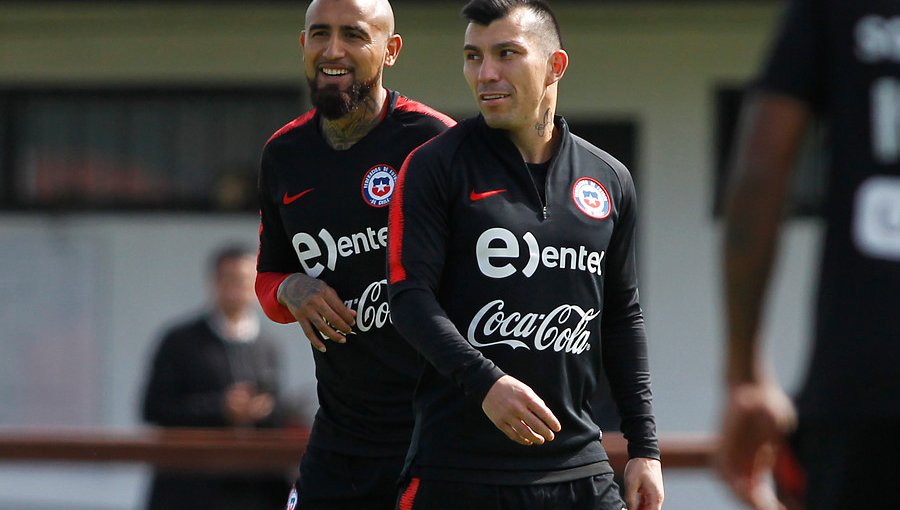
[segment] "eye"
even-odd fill
[[[481,55],[473,52],[469,52],[464,54],[464,59],[467,61],[478,61],[482,59]]]
[[[509,49],[503,49],[499,51],[499,56],[502,58],[507,58],[512,56],[516,54],[515,50]]]
[[[369,39],[366,33],[355,30],[349,30],[345,32],[345,36],[347,39],[367,41]]]

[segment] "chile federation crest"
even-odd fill
[[[370,205],[378,208],[386,206],[390,203],[398,179],[397,174],[391,166],[384,164],[380,164],[373,167],[367,171],[363,179],[362,186],[362,195],[365,202]]]
[[[577,180],[573,186],[572,191],[572,196],[573,200],[580,211],[589,216],[596,219],[603,219],[609,216],[611,209],[611,203],[608,192],[599,182],[591,178],[584,177]]]

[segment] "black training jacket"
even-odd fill
[[[261,214],[257,291],[266,314],[278,322],[295,321],[287,309],[276,301],[277,285],[290,273],[301,272],[326,282],[350,308],[357,312],[355,328],[344,345],[327,340],[327,353],[314,350],[319,405],[309,443],[316,448],[359,456],[377,457],[405,455],[414,423],[410,404],[420,364],[415,353],[390,324],[385,273],[388,205],[395,193],[397,173],[409,152],[454,123],[448,116],[390,90],[382,122],[346,151],[331,148],[319,131],[319,117],[314,109],[276,132],[264,147],[259,181]],[[273,285],[259,285],[268,279]]]
[[[554,120],[563,140],[548,169],[544,202],[525,163],[505,132],[489,128],[481,116],[466,120],[413,152],[401,169],[398,193],[391,205],[389,229],[389,284],[394,325],[428,361],[415,395],[416,429],[408,458],[411,475],[426,478],[506,484],[542,483],[580,478],[609,470],[599,427],[592,421],[589,400],[604,369],[621,412],[630,455],[658,458],[644,327],[635,269],[635,193],[630,174],[619,161],[571,133],[561,116]],[[563,424],[557,439],[542,446],[522,446],[508,439],[484,414],[480,404],[493,382],[506,373],[530,385]]]

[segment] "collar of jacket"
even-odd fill
[[[502,129],[490,128],[480,113],[476,120],[479,132],[489,149],[501,160],[506,164],[516,168],[527,168],[519,150],[511,140],[508,131]],[[572,143],[571,136],[567,123],[561,115],[554,115],[554,128],[560,131],[560,145],[551,157],[550,162],[550,169],[556,166],[559,159],[560,154],[565,154],[570,148]]]

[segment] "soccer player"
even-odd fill
[[[315,108],[277,131],[264,147],[259,178],[261,218],[257,294],[269,318],[282,323],[297,322],[314,349],[319,405],[308,445],[288,507],[306,510],[331,509],[392,509],[413,423],[411,400],[420,365],[414,352],[390,324],[385,275],[388,205],[395,194],[398,169],[410,151],[453,124],[450,118],[382,86],[382,69],[395,63],[403,42],[395,32],[392,8],[386,0],[313,0],[306,13],[305,28],[300,37],[312,102]]]
[[[415,395],[416,427],[407,461],[409,470],[398,503],[400,509],[583,508],[613,510],[624,509],[589,403],[602,370],[606,370],[629,445],[625,497],[631,510],[661,508],[663,490],[642,313],[639,303],[634,254],[636,207],[633,182],[627,169],[613,157],[570,132],[564,119],[556,114],[558,84],[568,65],[555,15],[542,0],[474,0],[465,6],[464,74],[482,115],[462,122],[413,152],[401,170],[399,190],[391,206],[389,242],[389,277],[394,324],[427,361]]]
[[[801,499],[808,509],[897,508],[895,462],[900,450],[896,437],[900,421],[900,177],[900,3],[880,1],[792,0],[757,82],[744,107],[730,193],[725,210],[724,266],[728,332],[727,391],[722,430],[720,468],[725,480],[739,498],[757,509],[776,508],[777,503],[767,480],[775,464],[779,480],[791,473],[791,499]],[[774,453],[795,425],[795,408],[765,365],[760,337],[760,323],[791,175],[803,135],[814,116],[826,121],[828,129],[828,184],[823,209],[826,228],[821,262],[812,358],[796,409],[799,427],[789,441],[802,470],[792,472],[787,456]]]

